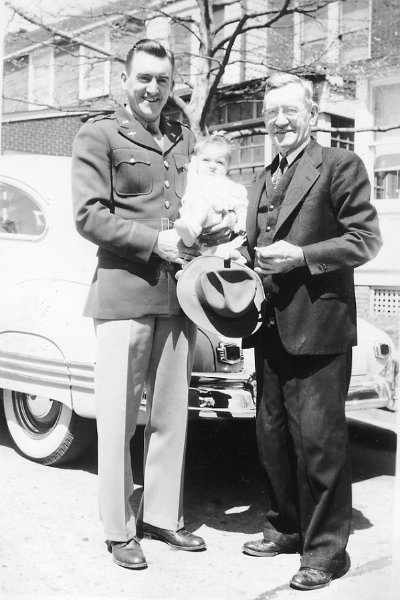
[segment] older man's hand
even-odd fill
[[[265,275],[289,272],[293,269],[300,266],[304,266],[305,262],[302,248],[282,240],[265,247],[255,247],[255,266],[254,270],[260,275]]]

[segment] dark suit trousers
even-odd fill
[[[302,556],[300,566],[334,570],[343,559],[350,529],[351,513],[351,479],[348,436],[344,408],[351,371],[351,353],[322,356],[296,356],[288,354],[282,344],[275,325],[262,334],[263,343],[256,347],[256,361],[258,392],[257,438],[260,457],[267,476],[267,485],[270,501],[264,533],[265,539],[272,540],[285,546],[298,548]]]

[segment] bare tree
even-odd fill
[[[148,24],[161,17],[169,21],[170,29],[182,37],[181,45],[170,37],[171,44],[182,65],[190,62],[191,70],[179,69],[180,81],[179,92],[174,95],[175,103],[186,116],[194,132],[205,131],[213,104],[229,70],[236,67],[238,76],[243,80],[250,71],[249,67],[254,65],[254,71],[262,79],[272,69],[299,70],[305,74],[333,71],[338,74],[338,66],[334,67],[326,60],[327,44],[319,52],[319,57],[314,55],[310,63],[296,64],[293,58],[293,29],[289,27],[295,17],[306,23],[322,22],[321,17],[331,4],[344,3],[348,0],[192,0],[193,11],[187,11],[188,2],[183,0],[154,0],[135,2],[121,0],[109,4],[95,14],[98,19],[101,15],[116,27],[124,28],[130,18]],[[123,62],[123,57],[107,51],[98,44],[93,43],[82,34],[78,36],[31,13],[29,9],[21,9],[16,1],[6,0],[6,5],[18,15],[28,22],[46,30],[54,41],[61,40],[87,47],[109,61]],[[273,44],[278,43],[281,59],[273,61],[273,49],[267,47],[266,31],[273,33]]]

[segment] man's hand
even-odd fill
[[[199,245],[195,244],[189,247],[185,245],[181,238],[178,244],[178,248],[180,256],[184,261],[184,265],[192,260],[198,256],[200,256]]]
[[[160,231],[158,235],[157,241],[154,247],[153,252],[165,260],[182,265],[185,264],[185,260],[181,255],[179,244],[181,243],[181,239],[175,229],[169,229],[171,230]]]
[[[255,266],[254,270],[260,275],[264,275],[289,272],[294,268],[305,265],[304,255],[301,247],[296,246],[285,241],[281,240],[269,246],[255,248]]]
[[[237,216],[234,211],[227,211],[221,222],[213,226],[204,229],[198,239],[199,243],[203,243],[208,246],[215,246],[229,241],[232,231],[238,220]]]

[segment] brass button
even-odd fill
[[[165,186],[168,190],[170,187],[170,182],[167,180],[165,180],[164,183]]]
[[[266,226],[266,230],[268,233],[271,229],[271,226],[269,225]]]
[[[129,162],[133,164],[134,162],[135,164],[135,158],[131,157],[129,160]]]
[[[170,203],[167,199],[165,202],[165,208],[168,209],[169,209],[170,205]]]
[[[269,211],[275,210],[274,209],[275,207],[272,203],[269,207]]]
[[[166,169],[169,169],[169,164],[167,160],[164,160],[164,165]]]

